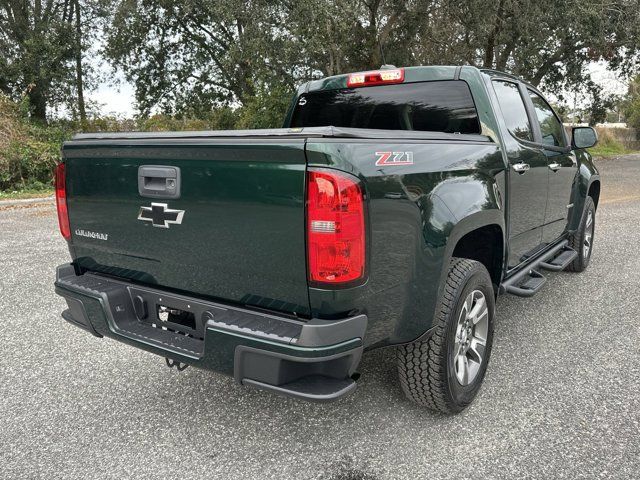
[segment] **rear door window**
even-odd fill
[[[291,127],[314,127],[327,126],[374,129],[432,131],[450,133],[473,134],[481,133],[477,112],[468,85],[462,81],[451,80],[413,83],[318,91],[302,94],[298,100],[291,122]]]
[[[495,80],[493,83],[494,88],[502,114],[508,130],[516,137],[523,140],[533,141],[533,135],[526,109],[517,84],[513,82]]]

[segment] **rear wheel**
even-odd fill
[[[578,254],[575,260],[569,265],[568,270],[576,272],[581,272],[585,270],[589,264],[590,258],[592,253],[595,228],[595,205],[591,197],[587,197],[582,218],[578,228],[569,238],[569,246],[573,248]]]
[[[458,413],[469,405],[479,391],[488,364],[493,338],[493,324],[495,304],[492,282],[486,268],[477,261],[453,258],[445,286],[434,321],[435,330],[429,339],[397,347],[397,364],[401,386],[407,397],[416,403],[444,413]]]

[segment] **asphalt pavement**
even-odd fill
[[[640,468],[640,155],[598,162],[604,187],[596,219],[595,248],[590,266],[584,274],[553,273],[542,291],[531,299],[499,297],[493,354],[484,385],[473,406],[458,416],[442,416],[406,402],[397,381],[393,352],[390,348],[365,355],[356,393],[334,404],[311,404],[239,386],[230,378],[191,368],[181,373],[165,368],[164,359],[108,339],[97,339],[61,320],[64,301],[53,293],[54,267],[69,260],[66,245],[59,233],[53,204],[0,206],[0,478],[110,478],[355,479],[524,478],[637,478]]]

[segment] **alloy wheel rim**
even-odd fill
[[[588,214],[585,227],[585,233],[583,243],[583,258],[589,258],[591,251],[593,240],[594,227],[593,220],[593,212],[589,210]]]
[[[477,376],[484,360],[485,355],[489,318],[488,305],[484,294],[478,290],[473,290],[466,298],[460,313],[457,324],[454,341],[454,368],[457,380],[460,385],[465,386],[473,382]]]

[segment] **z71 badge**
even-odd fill
[[[413,152],[409,151],[404,152],[375,152],[375,154],[378,158],[375,164],[377,166],[385,166],[408,165],[413,165],[414,161]]]

